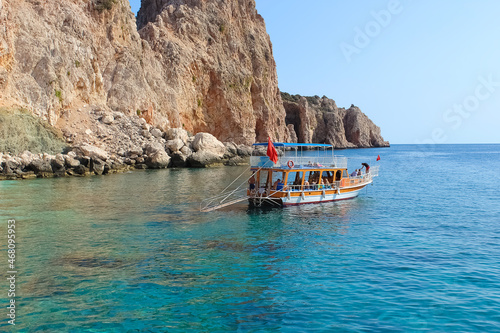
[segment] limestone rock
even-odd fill
[[[169,128],[165,133],[165,139],[170,140],[180,139],[184,144],[188,143],[189,136],[186,130],[185,130],[181,128]]]
[[[292,96],[286,93],[282,93],[283,101],[287,115],[286,119],[292,139],[295,134],[298,142],[311,143],[324,143],[333,144],[335,148],[372,147],[382,147],[389,146],[389,143],[383,139],[380,133],[380,128],[373,123],[360,109],[352,105],[349,109],[342,108],[338,108],[334,101],[325,97],[320,98],[319,96],[309,97],[305,97],[298,95]]]
[[[153,128],[150,130],[150,134],[151,133],[153,137],[157,138],[161,138],[162,137],[162,133],[159,129],[155,128]]]
[[[151,143],[147,144],[144,148],[144,153],[149,156],[158,152],[165,152],[164,147],[162,144],[155,142],[156,143]]]
[[[38,174],[39,173],[52,173],[52,167],[49,161],[41,159],[35,159],[28,165],[27,169],[33,171]]]
[[[253,151],[253,148],[249,146],[245,145],[239,145],[237,148],[237,154],[240,156],[251,156]]]
[[[169,88],[163,99],[166,110],[177,110],[168,116],[174,127],[183,127],[193,133],[209,132],[221,140],[249,144],[267,139],[268,135],[272,135],[277,140],[285,141],[288,137],[287,129],[284,122],[285,114],[278,88],[276,66],[273,56],[272,46],[262,17],[257,13],[254,0],[243,1],[239,0],[222,1],[214,0],[143,0],[137,18],[140,35],[160,60],[161,77],[169,78]]]
[[[105,162],[98,158],[95,158],[91,160],[90,169],[90,171],[95,173],[97,175],[101,175],[104,173],[105,167]]]
[[[165,146],[173,152],[175,152],[180,151],[180,150],[184,145],[183,141],[182,141],[179,139],[173,139],[175,140],[170,140],[166,142]]]
[[[102,149],[91,145],[84,144],[79,147],[83,154],[91,158],[96,158],[104,161],[108,159],[108,153]]]
[[[208,133],[199,133],[195,135],[195,138],[192,145],[195,152],[204,151],[208,151],[213,154],[222,157],[224,154],[226,149],[223,143],[218,140],[212,135]]]
[[[102,120],[103,123],[109,125],[113,123],[114,121],[114,117],[111,115],[107,115],[103,117]]]
[[[168,167],[170,163],[170,159],[171,159],[165,151],[158,151],[148,156],[146,160],[146,165],[150,168],[157,169],[166,168]]]
[[[68,155],[67,155],[64,157],[65,159],[65,164],[67,168],[75,168],[80,165],[80,162],[76,159]]]
[[[183,146],[180,151],[181,151],[182,154],[186,156],[190,156],[193,152],[189,147],[185,146]]]
[[[194,153],[190,155],[187,159],[187,164],[192,167],[199,168],[214,166],[223,164],[223,160],[221,154],[216,154],[211,151],[206,150],[202,150]]]
[[[171,167],[186,167],[187,165],[187,156],[180,152],[174,152],[171,156]]]

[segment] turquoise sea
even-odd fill
[[[250,210],[244,203],[211,213],[199,213],[199,202],[211,194],[216,194],[248,167],[227,167],[207,169],[173,169],[83,178],[40,179],[28,181],[1,181],[0,187],[0,331],[11,332],[423,332],[500,332],[500,199],[498,187],[500,164],[500,145],[445,145],[429,146],[395,145],[391,148],[342,150],[336,152],[349,158],[350,169],[361,167],[362,161],[381,165],[380,176],[357,198],[349,201],[263,210]],[[8,325],[7,224],[8,219],[16,219],[16,327]],[[380,153],[381,161],[374,161]]]

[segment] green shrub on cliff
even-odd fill
[[[116,0],[96,0],[95,5],[96,3],[96,9],[101,12],[105,10],[110,10],[116,2]]]
[[[32,114],[25,110],[0,108],[0,152],[10,152],[14,154],[22,153],[23,151],[28,150],[33,153],[52,153],[50,154],[60,153],[66,146],[65,142],[61,134],[48,124],[33,116]]]

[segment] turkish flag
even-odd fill
[[[278,154],[269,136],[268,138],[268,142],[267,155],[273,163],[277,163],[278,161]]]
[[[381,159],[380,156],[379,154],[376,160],[379,161]]]

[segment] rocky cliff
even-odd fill
[[[257,13],[254,0],[144,0],[136,21],[127,0],[1,0],[0,6],[0,108],[18,128],[4,129],[3,133],[20,133],[25,111],[59,130],[65,140],[72,146],[91,145],[121,156],[119,152],[133,151],[153,140],[161,142],[160,138],[151,139],[151,133],[165,133],[170,128],[181,128],[193,134],[207,131],[222,141],[244,144],[267,140],[268,135],[275,141],[332,142],[341,146],[369,146],[384,145],[374,124],[368,131],[361,125],[369,121],[360,111],[337,109],[333,104],[323,118],[318,110],[329,107],[301,101],[286,101],[284,106],[279,90],[271,42],[262,17]],[[126,124],[137,123],[138,115],[148,123],[142,130],[128,132],[121,127],[112,125],[115,118]],[[5,147],[16,141],[11,140],[0,145]]]
[[[144,0],[138,17],[139,31],[127,0],[74,0],[70,1],[50,0],[3,0],[1,9],[0,22],[4,29],[0,30],[0,106],[16,106],[24,108],[41,118],[71,134],[77,140],[85,140],[83,123],[91,120],[90,116],[81,112],[83,105],[91,105],[98,109],[121,112],[126,115],[141,114],[152,124],[161,128],[182,127],[191,132],[211,132],[221,140],[247,144],[264,140],[270,135],[277,140],[288,140],[288,131],[284,123],[285,114],[278,88],[276,70],[271,43],[262,17],[256,12],[254,0],[221,1],[217,0]],[[73,126],[66,127],[58,121],[64,115]]]
[[[353,105],[348,109],[342,108],[338,108],[334,100],[324,97],[320,98],[319,96],[309,97],[305,97],[298,95],[291,95],[287,93],[282,93],[282,97],[286,112],[286,123],[289,127],[291,133],[296,135],[298,142],[311,143],[326,143],[333,144],[336,148],[373,147],[384,147],[389,146],[389,142],[384,141],[380,133],[380,128],[373,123],[359,108]]]
[[[212,0],[143,0],[138,15],[139,34],[150,46],[162,66],[162,74],[175,94],[167,98],[167,109],[176,110],[173,125],[182,126],[193,132],[207,131],[222,140],[248,144],[258,141],[265,141],[270,134],[275,140],[288,140],[288,131],[284,123],[285,113],[278,88],[276,66],[273,56],[271,42],[266,30],[263,18],[257,13],[254,0],[234,0],[230,1]]]

